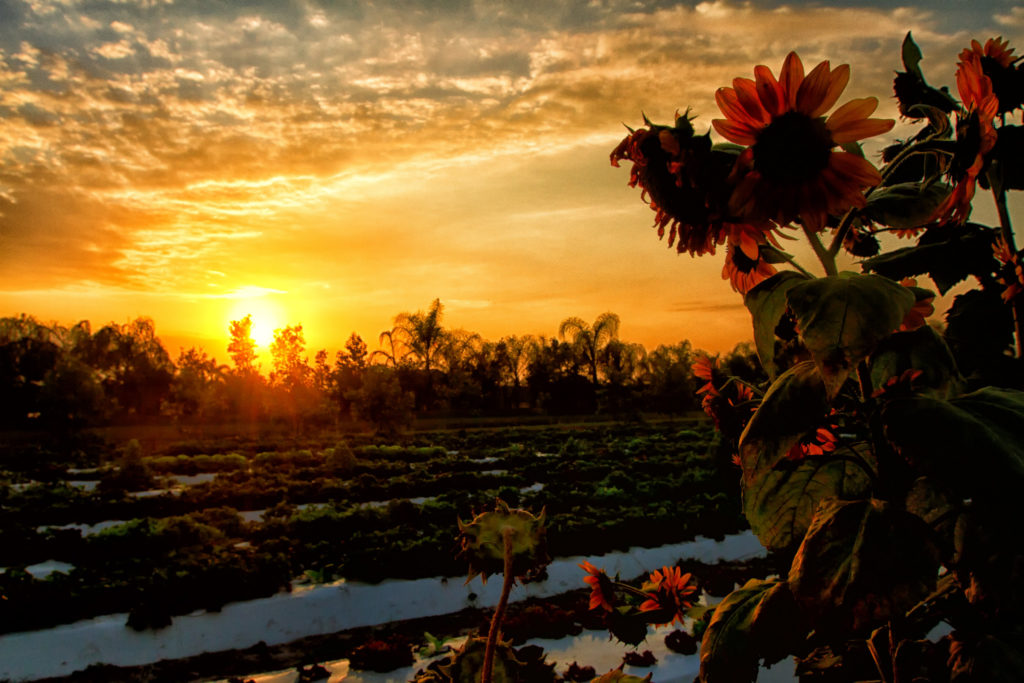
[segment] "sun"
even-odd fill
[[[239,299],[232,308],[228,320],[240,320],[247,315],[251,315],[252,323],[250,334],[258,349],[268,350],[273,341],[275,330],[281,329],[286,325],[283,306],[266,296]]]

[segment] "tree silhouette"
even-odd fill
[[[527,371],[532,353],[534,353],[538,342],[532,335],[524,335],[520,336],[512,335],[504,337],[498,342],[495,352],[500,364],[504,377],[511,381],[513,389],[513,406],[517,406],[520,399],[520,393],[522,380]]]
[[[575,352],[579,355],[584,365],[588,368],[591,381],[594,386],[598,385],[598,370],[604,348],[613,340],[617,338],[620,319],[616,313],[607,312],[600,315],[591,326],[579,317],[571,317],[563,320],[559,327],[559,337],[565,342],[571,336],[571,343]]]
[[[228,347],[228,352],[239,374],[254,374],[257,370],[255,363],[257,355],[255,351],[256,343],[251,337],[252,323],[251,314],[247,314],[243,319],[230,322],[229,327],[230,340]]]
[[[451,336],[441,325],[443,307],[439,299],[435,299],[426,312],[402,313],[395,317],[395,328],[401,336],[401,340],[407,347],[410,354],[418,361],[418,365],[428,373],[436,367],[446,346],[451,340]]]
[[[305,386],[311,372],[307,359],[302,356],[305,350],[305,342],[302,324],[294,326],[287,326],[274,332],[274,337],[270,349],[273,364],[272,383],[284,385],[290,388]]]

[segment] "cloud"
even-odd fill
[[[651,223],[622,175],[607,166],[607,152],[644,111],[659,122],[692,105],[701,129],[716,115],[713,91],[762,62],[777,70],[788,50],[797,49],[809,65],[826,58],[854,66],[848,97],[881,94],[883,116],[896,113],[888,89],[904,33],[910,28],[925,51],[924,70],[935,84],[952,84],[952,58],[975,26],[991,27],[1020,42],[1023,14],[1012,2],[991,2],[970,21],[952,22],[955,3],[813,5],[799,2],[636,2],[632,0],[499,2],[495,0],[308,3],[170,1],[35,0],[0,5],[0,264],[11,288],[67,287],[81,280],[141,291],[202,292],[215,270],[229,287],[277,272],[288,292],[311,280],[331,283],[331,292],[393,292],[396,297],[436,287],[452,300],[508,302],[518,296],[540,297],[554,288],[573,288],[575,297],[615,296],[595,271],[604,266],[624,278],[633,262],[614,263],[617,253],[639,260],[642,252],[621,245]]]

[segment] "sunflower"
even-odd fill
[[[729,280],[734,290],[744,295],[755,286],[776,273],[776,269],[762,257],[761,245],[765,244],[765,236],[772,233],[760,230],[752,226],[737,226],[731,231],[727,247],[727,253],[722,272],[722,278]]]
[[[956,73],[956,81],[965,112],[958,116],[956,146],[949,174],[956,184],[952,192],[936,210],[935,218],[943,222],[964,223],[969,216],[978,176],[984,168],[986,156],[995,146],[999,136],[992,123],[999,111],[999,103],[994,93],[991,79],[984,74],[980,57],[977,53],[965,51]]]
[[[668,245],[694,256],[715,253],[716,247],[724,242],[731,228],[727,211],[732,187],[727,181],[736,158],[735,150],[725,150],[713,148],[709,134],[696,135],[689,115],[677,116],[674,127],[653,124],[645,117],[646,128],[631,131],[610,154],[611,164],[617,168],[622,160],[632,161],[629,186],[642,188],[642,196],[655,212],[655,225],[660,239],[668,233]]]
[[[1013,56],[1014,48],[1010,48],[1008,41],[1004,41],[1001,37],[986,40],[984,46],[976,40],[971,40],[971,47],[963,50],[958,57],[962,63],[976,57],[980,62],[981,70],[991,81],[993,91],[999,103],[998,114],[1004,114],[1024,105],[1024,72],[1014,65],[1021,58]]]
[[[598,568],[588,561],[584,561],[580,566],[587,574],[582,581],[591,586],[591,593],[589,603],[589,610],[600,608],[610,612],[614,608],[616,601],[613,588],[613,583],[604,570]]]
[[[696,592],[697,588],[690,573],[683,574],[678,566],[674,567],[665,566],[661,570],[657,570],[651,573],[648,580],[641,589],[648,595],[648,599],[639,606],[641,612],[658,612],[660,617],[670,619],[666,622],[669,626],[677,621],[682,625],[686,616],[686,612],[693,604],[693,597]]]
[[[732,87],[719,88],[715,99],[726,118],[712,120],[715,130],[730,141],[748,146],[737,159],[734,175],[737,186],[730,199],[731,213],[754,219],[768,219],[784,224],[799,218],[810,230],[823,231],[828,214],[838,214],[867,203],[861,190],[882,182],[877,169],[861,156],[843,151],[834,151],[834,147],[886,132],[894,126],[894,120],[869,118],[878,106],[877,98],[855,99],[841,106],[826,119],[823,115],[834,105],[848,82],[850,71],[847,64],[832,70],[828,61],[821,62],[805,77],[802,62],[794,51],[785,58],[778,81],[767,66],[755,66],[755,79],[736,78]]]

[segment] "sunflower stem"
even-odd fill
[[[490,624],[484,659],[481,672],[481,683],[491,683],[493,675],[493,661],[498,637],[514,579],[512,575],[512,536],[516,531],[506,526],[503,530],[504,548],[504,560],[503,583],[501,595]]]
[[[1000,221],[1001,237],[1012,254],[1016,254],[1017,250],[1010,216],[1007,204],[1006,192],[1000,177],[995,177],[999,169],[992,169],[989,174],[989,180],[993,193]],[[1024,305],[1023,297],[1015,297],[1011,304],[1014,320],[1016,351],[1016,355],[1019,359],[1024,353]]]
[[[816,233],[808,228],[805,224],[802,228],[805,235],[828,276],[837,276],[838,272],[834,256],[824,246]]]
[[[865,198],[870,197],[873,192],[885,186],[887,180],[902,163],[911,156],[921,152],[920,147],[932,141],[936,136],[932,135],[918,143],[909,145],[899,152],[885,167],[880,174],[881,180],[878,185],[868,188],[864,194]],[[859,209],[853,207],[843,216],[827,251],[833,259],[838,254],[847,235],[852,227],[853,219]]]

